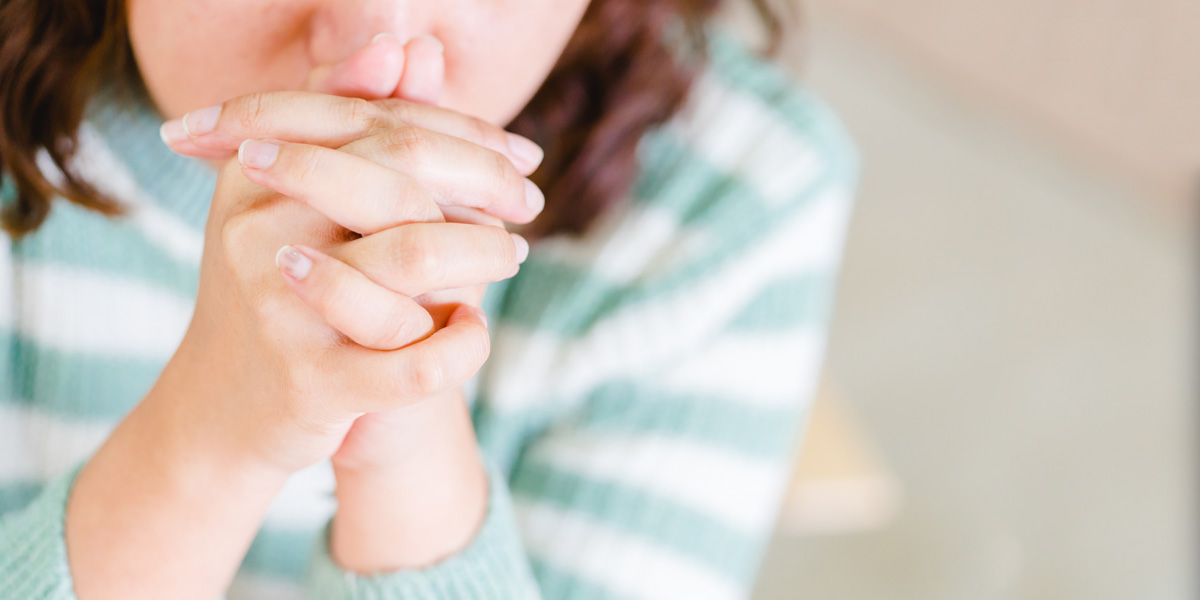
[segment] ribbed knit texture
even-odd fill
[[[801,86],[725,37],[712,46],[713,64],[698,83],[689,105],[672,122],[641,140],[639,177],[629,200],[586,235],[538,241],[517,277],[491,286],[485,301],[493,335],[492,358],[467,388],[472,414],[491,484],[487,517],[468,547],[429,568],[365,575],[344,572],[329,557],[325,532],[334,510],[332,471],[327,462],[296,474],[274,502],[227,595],[231,600],[320,599],[734,599],[748,596],[784,492],[800,429],[819,373],[831,299],[857,168],[852,147],[834,115]],[[64,508],[75,472],[151,386],[185,332],[194,305],[206,215],[216,176],[204,163],[171,154],[158,140],[158,118],[149,107],[121,105],[103,96],[94,103],[81,133],[78,171],[131,206],[128,215],[112,219],[58,201],[44,227],[18,242],[0,238],[0,598],[74,599],[63,539]]]

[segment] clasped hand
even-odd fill
[[[399,409],[458,387],[478,371],[491,350],[486,320],[479,306],[488,283],[512,277],[528,254],[528,242],[504,229],[504,223],[528,223],[542,211],[545,197],[527,177],[541,162],[541,150],[532,142],[481,120],[435,106],[444,70],[439,42],[424,36],[405,43],[383,35],[342,63],[314,70],[304,91],[255,93],[164,123],[163,138],[178,153],[223,162],[210,211],[195,316],[178,354],[206,366],[209,407],[205,412],[240,455],[290,472],[331,456],[349,465],[370,462],[372,444],[355,439],[354,452],[337,450],[356,420]],[[198,369],[175,366],[195,379],[204,377]]]

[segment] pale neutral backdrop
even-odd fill
[[[1200,1],[1182,0],[801,0],[806,8],[835,18],[885,44],[889,52],[906,57],[974,103],[1006,109],[1070,152],[1131,178],[1179,208],[1183,197],[1200,191],[1200,40]]]
[[[903,487],[904,499],[896,518],[885,526],[843,535],[777,536],[762,572],[755,600],[809,599],[1182,599],[1195,597],[1195,413],[1192,403],[1195,190],[1185,182],[1200,181],[1193,152],[1200,135],[1197,95],[1184,104],[1133,90],[1112,102],[1143,120],[1105,126],[1104,107],[1084,115],[1069,108],[1085,97],[1090,74],[1056,91],[1030,83],[1055,71],[987,70],[999,62],[1039,66],[1027,53],[1015,58],[992,46],[1005,32],[1065,27],[1064,39],[1040,32],[1060,56],[1080,54],[1066,39],[1091,40],[1101,55],[1107,31],[1119,31],[1123,14],[1138,31],[1200,31],[1194,10],[1171,13],[1169,2],[1106,2],[1057,2],[1061,13],[1078,16],[1086,3],[1108,10],[1102,18],[1055,22],[1027,2],[1008,3],[1046,22],[1018,23],[980,2],[820,0],[809,5],[806,61],[792,54],[797,71],[838,110],[857,139],[863,158],[863,180],[842,275],[829,360],[830,372]],[[1154,50],[1133,72],[1156,78],[1158,90],[1179,90],[1194,83],[1200,60],[1180,44],[1159,63]],[[980,33],[989,22],[1001,32]]]

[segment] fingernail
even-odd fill
[[[386,39],[391,39],[399,41],[399,39],[394,34],[387,32],[383,32],[375,35],[371,40],[370,45],[373,45],[381,40]]]
[[[182,119],[182,126],[188,136],[199,136],[207,134],[214,130],[222,107],[218,105],[189,112]]]
[[[163,123],[160,128],[160,136],[165,145],[171,146],[188,140],[187,134],[181,119],[173,119]]]
[[[444,53],[444,44],[438,38],[433,36],[429,34],[423,34],[412,39],[426,39],[430,41],[435,44],[437,48],[439,53]]]
[[[544,153],[543,149],[531,140],[522,136],[507,132],[508,144],[511,152],[517,159],[525,163],[531,168],[535,168],[540,165],[544,157]]]
[[[276,260],[277,267],[287,274],[295,279],[302,280],[310,271],[313,265],[312,260],[290,245],[282,247],[277,253]]]
[[[243,167],[262,170],[268,168],[276,161],[280,148],[277,144],[256,140],[246,140],[238,147],[238,159]]]
[[[525,196],[527,205],[535,215],[540,214],[544,207],[545,201],[544,193],[530,180],[526,178],[525,183]]]
[[[477,307],[471,307],[481,320],[486,329],[488,325],[488,321],[487,314],[481,309]]]
[[[523,264],[527,259],[529,254],[530,248],[528,241],[523,237],[515,233],[510,235],[512,236],[516,250],[517,260],[518,264]]]

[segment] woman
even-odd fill
[[[9,598],[464,598],[734,598],[747,596],[783,490],[796,434],[814,379],[855,168],[846,138],[827,110],[780,72],[705,24],[721,3],[714,0],[333,1],[9,0],[0,9],[4,202],[0,279],[0,597]]]

